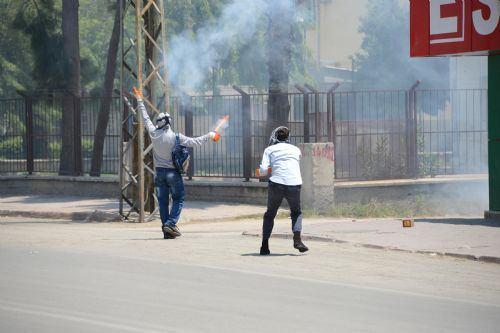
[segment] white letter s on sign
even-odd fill
[[[500,19],[500,0],[477,0],[490,8],[490,17],[486,20],[483,19],[482,11],[480,9],[473,11],[473,22],[475,30],[481,35],[489,35],[493,33],[497,27],[499,23]]]

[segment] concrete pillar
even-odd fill
[[[304,143],[298,145],[302,152],[301,166],[301,170],[303,181],[301,196],[302,207],[306,209],[311,209],[317,212],[321,212],[326,211],[331,208],[334,202],[334,173],[335,169],[334,156],[334,148],[333,143]]]
[[[488,59],[488,141],[489,175],[489,205],[490,211],[485,213],[485,217],[500,220],[500,54],[490,55]]]

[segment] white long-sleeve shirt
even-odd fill
[[[175,146],[176,139],[176,135],[169,126],[165,127],[161,129],[157,129],[151,121],[146,109],[144,103],[141,99],[138,99],[138,108],[141,113],[146,128],[152,141],[154,162],[155,167],[170,168],[174,168],[172,160],[172,151]],[[209,142],[210,134],[208,134],[199,137],[191,138],[179,133],[179,137],[180,145],[191,147],[200,146],[205,143]]]
[[[267,175],[269,166],[272,170],[270,180],[275,183],[292,186],[301,185],[302,181],[300,170],[300,161],[301,153],[300,149],[293,145],[288,143],[277,143],[265,149],[260,167],[260,174],[263,176]]]

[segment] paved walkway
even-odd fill
[[[403,228],[401,220],[389,219],[354,220],[350,219],[304,219],[304,234],[316,240],[333,241],[341,243],[346,242],[374,248],[403,250],[411,252],[428,253],[432,255],[448,255],[473,259],[481,257],[483,261],[489,261],[487,257],[493,257],[491,261],[500,261],[500,225],[479,218],[426,218],[416,219],[413,228]],[[277,223],[274,230],[277,237],[290,237],[290,223]]]
[[[113,199],[88,198],[82,197],[36,196],[14,196],[12,197],[0,197],[0,215],[16,215],[32,217],[51,218],[59,218],[77,220],[84,220],[104,222],[107,221],[119,221],[120,217],[118,213],[119,209],[119,204],[117,200]],[[207,222],[258,216],[262,215],[265,211],[265,207],[256,205],[238,204],[224,204],[213,202],[202,202],[186,201],[181,219],[182,222],[189,222],[202,220]]]

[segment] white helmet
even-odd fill
[[[161,129],[171,124],[172,119],[170,115],[170,114],[161,112],[163,113],[159,113],[156,119],[156,123],[157,129]]]

